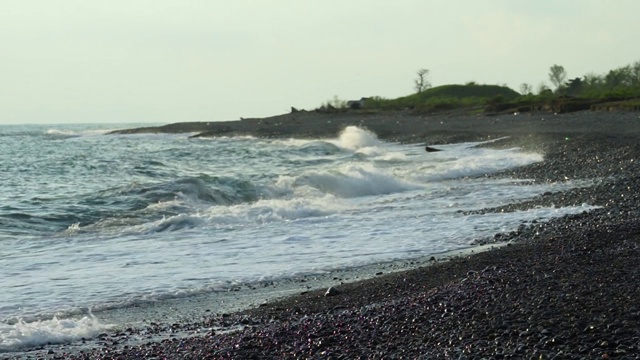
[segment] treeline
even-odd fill
[[[562,66],[557,65],[551,66],[549,75],[550,80],[556,87],[555,91],[551,91],[543,82],[539,87],[536,95],[541,96],[547,96],[560,95],[589,98],[628,98],[640,96],[640,60],[635,63],[611,70],[607,73],[598,75],[600,74],[591,73],[565,81],[566,76],[566,72]],[[520,90],[522,96],[532,96],[531,86],[527,84],[522,84]]]
[[[542,81],[535,91],[531,85],[523,83],[518,92],[504,85],[485,85],[472,82],[462,85],[445,85],[432,88],[428,79],[429,69],[420,69],[414,82],[414,94],[392,99],[376,96],[347,101],[335,97],[314,110],[321,112],[334,112],[354,110],[363,111],[408,110],[416,112],[432,112],[460,110],[472,113],[487,113],[539,111],[565,112],[591,109],[595,110],[612,109],[639,110],[640,106],[640,60],[632,64],[617,68],[600,75],[593,73],[567,80],[567,73],[563,66],[557,65],[550,66],[549,79],[555,88],[551,89]]]

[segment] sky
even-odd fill
[[[0,124],[63,123],[90,123],[218,121],[270,116],[288,112],[293,107],[312,110],[335,96],[346,101],[372,95],[393,98],[411,94],[418,69],[430,69],[429,80],[433,86],[464,83],[505,84],[518,92],[522,83],[550,85],[547,72],[554,63],[564,67],[569,79],[590,73],[603,74],[612,69],[640,61],[640,49],[635,42],[640,38],[640,1],[634,0],[392,0],[88,0],[0,0]]]

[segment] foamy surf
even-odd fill
[[[21,320],[12,325],[0,324],[0,352],[13,352],[29,348],[33,348],[44,345],[51,344],[60,344],[69,343],[85,339],[90,339],[112,327],[101,323],[98,319],[91,315],[77,319],[59,319],[56,317],[50,320],[27,322]]]
[[[472,215],[484,209],[526,200],[549,191],[560,191],[590,184],[571,181],[541,184],[526,180],[495,177],[487,175],[543,160],[541,155],[514,149],[495,150],[475,147],[480,143],[442,145],[442,152],[426,153],[421,146],[383,142],[373,133],[357,127],[349,127],[336,138],[319,140],[238,138],[190,139],[181,135],[83,136],[77,141],[49,141],[41,128],[3,137],[0,161],[21,164],[7,169],[7,180],[0,183],[0,194],[5,200],[0,210],[1,274],[7,274],[0,297],[0,319],[9,325],[0,328],[6,346],[33,346],[37,338],[63,341],[101,328],[73,318],[79,314],[72,309],[90,308],[99,316],[116,308],[129,308],[137,304],[225,291],[242,284],[254,287],[266,279],[289,279],[300,274],[313,274],[467,248],[473,240],[491,237],[497,232],[512,231],[522,224],[592,210],[590,206],[534,209],[524,212]],[[94,129],[58,129],[61,134],[73,135]],[[40,154],[44,152],[52,156],[44,161]],[[23,318],[25,322],[8,321]]]
[[[338,138],[334,143],[341,148],[352,150],[360,150],[366,148],[370,148],[383,145],[383,142],[378,139],[377,135],[367,130],[354,126],[347,126],[340,134]]]
[[[319,172],[315,171],[304,174],[295,179],[292,185],[298,187],[309,186],[315,188],[321,193],[327,193],[342,198],[347,198],[388,194],[423,188],[421,184],[413,183],[380,170],[370,165],[345,165],[336,170]]]
[[[104,129],[100,128],[94,129],[79,128],[73,129],[67,129],[49,128],[44,133],[47,137],[64,139],[62,138],[70,138],[92,136],[98,136],[106,134],[117,129]]]

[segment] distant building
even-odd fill
[[[370,99],[369,97],[363,97],[359,100],[348,100],[346,104],[348,108],[353,109],[360,109],[364,107],[366,101]]]

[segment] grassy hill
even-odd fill
[[[611,70],[607,74],[599,75],[592,73],[565,81],[561,79],[553,91],[542,82],[536,94],[533,94],[530,84],[521,84],[521,94],[505,86],[493,85],[482,85],[471,82],[464,85],[445,85],[432,88],[406,96],[393,99],[379,97],[363,98],[364,101],[342,101],[335,97],[318,108],[314,111],[330,113],[350,111],[369,112],[408,110],[417,113],[450,112],[476,114],[480,113],[493,114],[515,112],[532,112],[541,111],[561,113],[585,110],[606,111],[620,110],[625,111],[640,111],[640,60],[632,64]],[[298,110],[292,107],[292,112]]]
[[[472,83],[464,85],[445,85],[431,88],[422,92],[394,99],[386,99],[378,97],[374,97],[366,101],[364,108],[369,109],[393,110],[410,109],[428,112],[435,111],[450,110],[465,107],[480,107],[492,102],[500,102],[511,101],[521,96],[517,92],[505,86],[491,85],[482,85]]]

